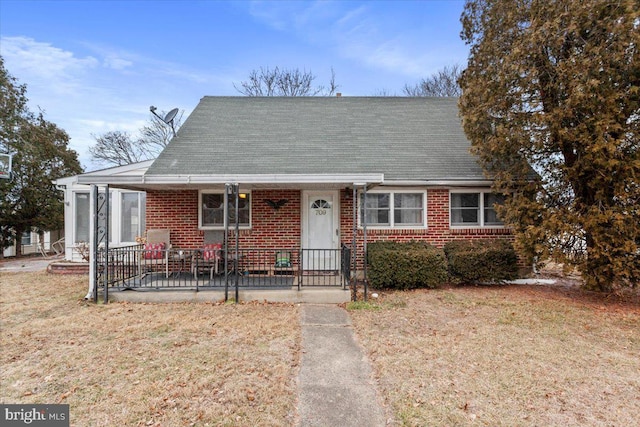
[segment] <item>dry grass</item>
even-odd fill
[[[394,412],[399,425],[416,426],[623,426],[638,425],[638,410],[640,403],[640,310],[637,304],[615,303],[574,290],[539,287],[510,286],[497,288],[459,288],[384,294],[375,304],[377,309],[352,310],[351,315],[360,340],[367,349],[383,395]]]
[[[86,290],[86,276],[65,277],[38,273],[0,274],[0,363],[2,367],[0,382],[0,403],[66,403],[70,405],[71,424],[79,426],[102,426],[261,425],[293,425],[296,415],[296,380],[300,340],[299,312],[294,305],[138,304],[114,303],[106,305],[95,305],[81,300]]]

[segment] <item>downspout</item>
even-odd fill
[[[94,300],[96,303],[97,292],[96,294],[97,284],[97,252],[96,247],[97,221],[96,217],[97,205],[97,186],[93,183],[90,188],[90,194],[89,231],[90,229],[89,238],[89,288],[84,300]]]

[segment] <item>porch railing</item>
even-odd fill
[[[289,289],[295,286],[299,289],[306,286],[348,286],[350,275],[351,249],[344,244],[341,249],[261,248],[242,248],[237,253],[230,249],[225,256],[224,251],[206,252],[200,249],[181,249],[173,248],[165,250],[151,251],[144,250],[143,245],[132,245],[98,252],[98,286],[102,288],[105,284],[113,290],[192,289],[199,290],[233,288],[237,285],[242,288]]]

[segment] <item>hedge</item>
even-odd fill
[[[413,289],[426,287],[435,288],[447,281],[447,267],[446,258],[443,250],[432,246],[426,243],[413,241],[409,242],[400,242],[385,241],[369,243],[367,248],[368,268],[368,277],[370,285],[375,288]]]
[[[517,256],[511,242],[506,240],[486,239],[462,240],[452,241],[445,244],[444,249],[449,267],[449,274],[452,281],[460,283],[497,283],[503,280],[510,280],[518,277]]]

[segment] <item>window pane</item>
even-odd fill
[[[22,236],[21,237],[21,244],[24,246],[29,246],[32,244],[31,233],[32,232],[23,232]]]
[[[397,225],[423,225],[423,220],[424,216],[423,211],[423,194],[397,193],[394,196],[394,223]]]
[[[390,225],[390,193],[368,193],[366,196],[366,204],[361,202],[361,206],[366,205],[364,209],[366,213],[364,217],[367,225],[379,226]],[[364,193],[361,196],[361,201],[364,200]],[[363,211],[361,208],[361,220],[363,217]]]
[[[394,208],[422,208],[423,204],[422,199],[423,194],[399,193],[395,193],[394,196]]]
[[[480,193],[451,193],[451,225],[479,225],[479,216],[480,212],[479,201],[479,197]]]
[[[479,208],[479,193],[451,193],[451,204],[452,208],[456,208],[469,207]]]
[[[390,225],[389,218],[389,210],[367,210],[366,217],[366,225]]]
[[[379,194],[375,193],[373,194],[369,193],[366,197],[366,208],[389,208],[390,204],[389,202],[390,198],[390,193]]]
[[[138,195],[137,193],[122,193],[121,210],[121,242],[134,242],[136,236],[140,234],[140,213]]]
[[[90,212],[89,193],[75,193],[75,243],[82,242],[89,242],[89,220]]]
[[[224,226],[224,194],[202,194],[202,226]]]
[[[496,194],[490,193],[484,193],[484,221],[485,225],[500,225],[505,224],[498,217],[496,212],[493,206],[496,204],[500,205],[504,203],[504,196]]]
[[[250,194],[246,193],[240,193],[238,200],[239,216],[239,224],[243,226],[250,226]],[[229,219],[230,225],[234,225],[236,220],[235,211],[235,198],[231,197],[229,199]]]

